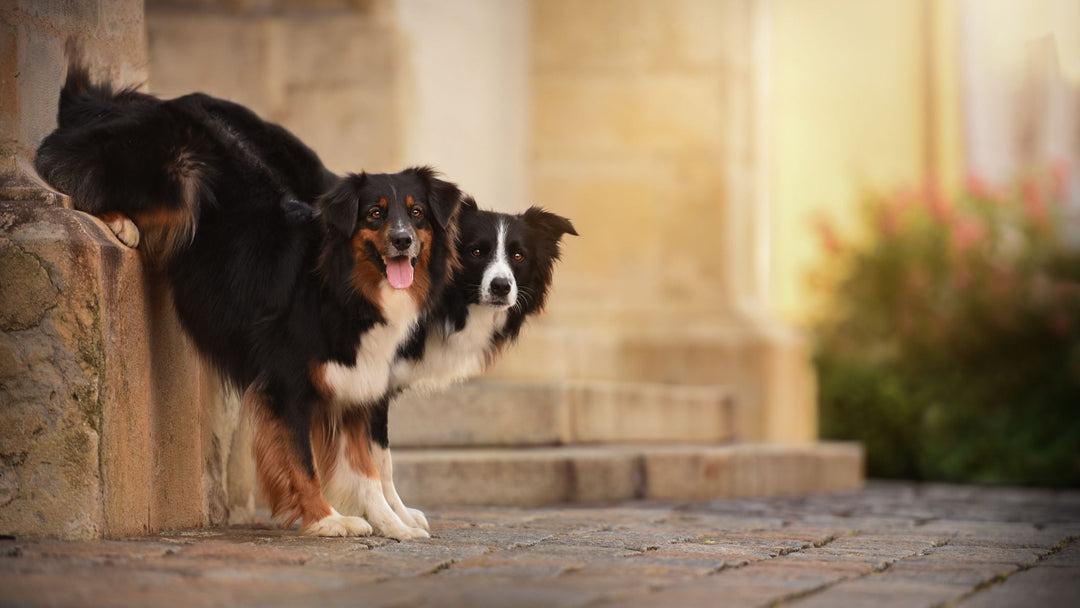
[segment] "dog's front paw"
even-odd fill
[[[430,526],[424,513],[417,509],[406,507],[406,511],[415,523],[414,527],[418,527],[426,531],[430,532]]]
[[[372,527],[363,517],[343,516],[335,510],[331,514],[317,521],[305,530],[306,534],[314,536],[332,537],[365,536],[370,535],[373,531]]]
[[[379,535],[397,540],[420,539],[430,538],[430,534],[426,530],[416,527],[402,526],[392,526],[385,529],[378,530]]]

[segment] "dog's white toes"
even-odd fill
[[[406,510],[416,524],[416,526],[414,526],[430,532],[430,526],[424,513],[417,509],[406,507]]]
[[[343,516],[335,510],[329,515],[318,521],[307,529],[305,533],[312,536],[333,537],[362,536],[370,535],[373,531],[372,527],[363,517]]]
[[[140,234],[138,228],[130,218],[125,215],[118,213],[114,213],[101,218],[122,243],[131,248],[136,248],[140,241]]]
[[[392,538],[398,540],[404,540],[422,538],[430,538],[430,534],[426,531],[420,528],[404,526],[394,526],[387,529],[379,530],[380,535],[388,538]]]

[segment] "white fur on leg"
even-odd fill
[[[336,509],[331,509],[331,514],[316,522],[305,530],[306,534],[315,536],[332,537],[365,536],[372,534],[372,526],[361,517],[343,516]]]
[[[392,509],[406,525],[430,532],[430,527],[424,514],[419,510],[406,507],[396,491],[393,481],[392,459],[389,448],[383,448],[372,441],[371,448],[382,486],[382,490],[387,502]]]
[[[430,532],[430,526],[426,517],[422,511],[414,508],[405,507],[406,511],[411,515],[419,527]]]
[[[140,234],[137,227],[129,217],[120,213],[116,213],[107,218],[102,218],[108,227],[122,243],[131,248],[136,248],[140,241]]]
[[[381,481],[376,477],[370,478],[352,470],[345,455],[345,443],[342,441],[332,476],[324,485],[324,494],[331,504],[345,512],[363,515],[378,535],[401,540],[415,538],[426,538],[430,536],[424,529],[406,524],[389,505],[383,493]]]

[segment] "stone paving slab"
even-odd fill
[[[449,507],[428,510],[434,538],[400,543],[382,538],[317,539],[264,523],[224,528],[183,530],[125,540],[79,541],[0,537],[0,606],[372,606],[376,607],[513,606],[597,607],[618,606],[944,606],[1072,606],[1080,593],[1080,492],[873,482],[863,490],[805,497],[681,502],[635,501],[605,506],[489,507]]]

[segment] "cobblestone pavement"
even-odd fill
[[[492,508],[442,508],[429,510],[435,538],[401,543],[378,538],[317,540],[265,525],[179,531],[121,541],[65,541],[6,538],[0,541],[0,605],[7,606],[480,606],[801,606],[1034,606],[1077,605],[1080,588],[1080,492],[956,486],[872,483],[863,491],[793,498],[682,503],[636,502],[604,507]]]

